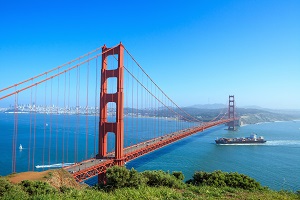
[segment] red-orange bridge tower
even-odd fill
[[[124,132],[123,109],[124,98],[123,89],[123,73],[124,75],[123,62],[124,48],[122,44],[119,44],[118,46],[108,49],[105,45],[102,49],[103,54],[102,55],[101,83],[100,106],[100,111],[99,134],[99,151],[98,158],[107,158],[107,135],[109,131],[115,134],[115,160],[117,165],[124,165],[124,151],[123,153],[124,145]],[[116,118],[113,123],[107,121],[107,106],[109,102],[114,102],[116,105]],[[118,65],[116,69],[108,70],[107,67],[107,57],[110,56],[115,56],[115,54],[118,58]],[[108,81],[109,78],[114,78],[114,76],[117,80],[117,88],[116,93],[107,93]]]

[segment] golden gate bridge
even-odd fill
[[[221,112],[210,121],[204,121],[198,116],[191,115],[177,105],[150,77],[127,49],[121,43],[111,48],[103,46],[60,66],[16,84],[0,90],[0,101],[1,105],[9,104],[11,108],[5,111],[13,116],[13,126],[10,130],[7,143],[11,143],[11,164],[12,172],[18,171],[18,165],[17,152],[21,134],[25,137],[28,154],[27,159],[27,171],[34,171],[36,166],[46,168],[54,163],[58,163],[72,174],[76,180],[80,182],[98,175],[99,182],[104,181],[107,168],[116,165],[120,165],[170,144],[191,135],[222,124],[227,124],[229,130],[234,130],[236,121],[234,96],[229,96],[228,109]],[[18,130],[21,123],[26,125],[26,129]],[[27,112],[26,118],[20,116]],[[43,125],[39,125],[41,121]]]

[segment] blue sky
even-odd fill
[[[180,106],[211,103],[227,103],[228,95],[235,94],[237,106],[255,105],[269,108],[300,109],[300,0],[226,0],[170,1],[36,1],[11,1],[1,1],[0,12],[0,24],[1,28],[0,37],[0,89],[60,65],[102,45],[113,46],[121,41],[134,56],[145,70],[160,87]]]

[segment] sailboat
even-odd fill
[[[22,150],[23,148],[21,144],[20,143],[19,150]]]

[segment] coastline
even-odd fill
[[[261,124],[274,123],[280,123],[287,122],[291,122],[295,121],[296,122],[300,121],[300,120],[288,120],[284,121],[282,120],[280,121],[274,121],[260,122],[255,123],[247,124],[240,125],[240,127],[244,127],[250,125],[257,125]]]

